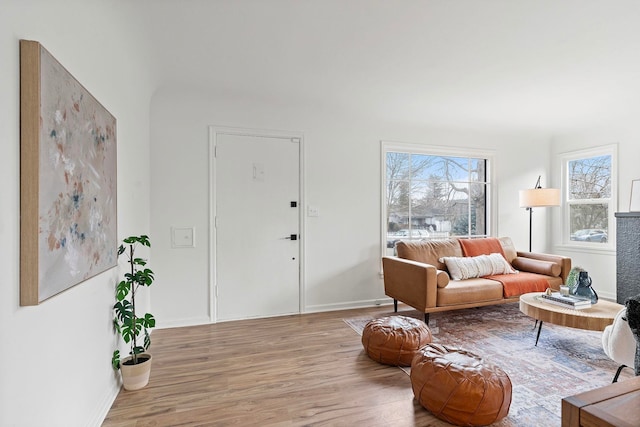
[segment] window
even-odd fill
[[[464,156],[462,151],[453,149],[444,151],[440,149],[405,145],[393,145],[383,143],[383,219],[386,253],[393,254],[396,243],[401,240],[441,239],[451,236],[485,236],[489,234],[488,196],[489,192],[488,156],[477,154],[469,155],[469,149]]]
[[[565,224],[564,228],[570,245],[597,246],[610,243],[611,238],[610,233],[613,228],[613,218],[616,205],[614,172],[616,164],[615,145],[565,154],[563,159],[564,177],[564,188],[566,197],[565,216]]]

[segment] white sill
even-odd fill
[[[598,243],[586,243],[584,244],[562,244],[554,245],[555,250],[559,252],[573,252],[586,253],[608,255],[616,255],[616,249],[615,244],[611,243],[604,244]]]

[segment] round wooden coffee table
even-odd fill
[[[605,327],[613,323],[615,316],[624,306],[616,303],[600,299],[597,304],[592,305],[590,308],[577,310],[564,307],[544,301],[541,296],[542,292],[526,293],[520,297],[519,307],[522,313],[535,319],[540,322],[536,339],[536,345],[537,345],[543,321],[548,322],[556,325],[595,331],[603,331]]]

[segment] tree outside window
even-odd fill
[[[480,158],[435,155],[407,152],[387,151],[385,160],[386,166],[385,186],[387,246],[387,253],[392,253],[396,242],[400,240],[441,239],[451,236],[485,236],[487,232],[487,160]]]
[[[609,242],[609,228],[611,211],[610,207],[612,202],[612,154],[605,154],[568,160],[566,164],[567,172],[567,200],[569,224],[570,241],[578,243],[583,242],[605,243]]]

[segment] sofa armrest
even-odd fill
[[[385,294],[414,308],[423,311],[427,308],[436,307],[437,289],[437,268],[432,265],[396,257],[383,257],[382,261],[383,263]]]
[[[561,266],[561,271],[560,276],[562,279],[562,283],[565,284],[572,265],[570,257],[563,256],[557,255],[540,253],[528,252],[522,252],[518,251],[517,256],[521,257],[528,258],[557,263]]]

